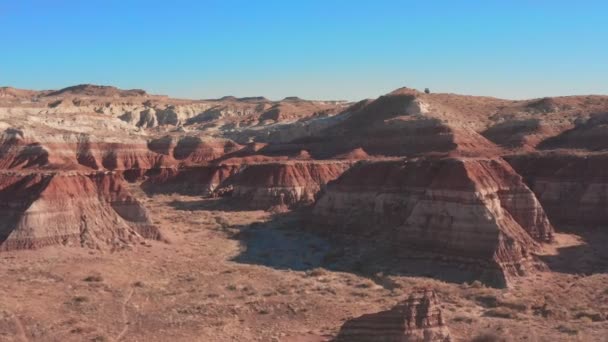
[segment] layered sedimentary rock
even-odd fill
[[[184,137],[178,140],[173,150],[173,155],[176,160],[186,160],[190,163],[200,163],[217,159],[225,155],[237,151],[243,147],[229,140],[204,140],[199,137],[191,136],[187,137]]]
[[[335,161],[329,162],[303,162],[287,162],[246,165],[243,170],[233,176],[225,185],[232,188],[232,196],[248,203],[249,208],[266,209],[276,206],[285,206],[290,207],[314,203],[315,196],[328,182],[338,177],[351,166],[350,162]]]
[[[228,179],[245,167],[237,164],[220,164],[218,165],[206,165],[177,168],[168,168],[157,170],[151,170],[146,174],[147,178],[142,185],[143,189],[149,193],[174,193],[194,195],[212,196],[217,189]]]
[[[347,321],[341,328],[336,341],[343,342],[443,342],[452,341],[449,330],[445,323],[437,297],[433,290],[420,290],[411,294],[407,300],[389,310],[366,315]]]
[[[364,101],[353,106],[335,118],[343,116],[342,120],[335,120],[334,124],[318,132],[312,133],[306,137],[296,139],[287,144],[276,144],[267,147],[263,152],[279,154],[291,150],[307,149],[314,158],[334,158],[362,148],[367,154],[375,156],[413,156],[431,152],[438,153],[449,153],[456,152],[464,154],[492,153],[498,150],[496,146],[471,128],[456,121],[450,122],[441,117],[440,110],[432,103],[427,101],[416,91],[409,89],[402,89],[381,97],[374,101]]]
[[[535,264],[532,254],[538,250],[538,242],[551,241],[553,233],[553,228],[535,196],[508,164],[500,159],[472,158],[422,158],[413,160],[399,160],[364,162],[350,169],[335,181],[329,184],[322,197],[316,202],[313,212],[313,221],[329,232],[365,237],[373,237],[379,244],[397,244],[405,254],[419,253],[435,253],[449,260],[470,264],[479,269],[481,278],[489,283],[504,287],[511,276],[524,274],[527,268]]]
[[[288,99],[281,101],[271,101],[262,97],[237,98],[233,97],[225,97],[221,99],[201,100],[192,100],[172,99],[165,96],[151,95],[142,90],[123,90],[108,86],[88,85],[84,84],[53,91],[32,91],[10,88],[0,88],[0,117],[5,113],[22,116],[33,115],[50,120],[55,116],[66,114],[97,114],[116,124],[121,123],[133,129],[156,129],[167,132],[177,128],[190,127],[214,132],[220,129],[235,129],[288,121],[294,122],[298,120],[318,115],[332,115],[338,113],[348,104],[341,101],[312,101]],[[243,141],[247,141],[247,137],[243,136]]]
[[[608,149],[608,139],[605,138],[608,134],[608,113],[592,115],[588,120],[578,120],[573,128],[569,129],[558,135],[548,138],[539,144],[539,149],[577,149],[591,151],[598,151]]]
[[[532,119],[514,120],[504,121],[496,124],[483,131],[481,134],[491,141],[505,148],[518,148],[526,150],[532,150],[547,138],[557,135],[573,126],[567,123],[555,124],[556,123],[548,124],[544,123],[538,118]]]
[[[28,141],[24,138],[23,131],[12,128],[8,128],[0,134],[0,169],[17,169],[43,166],[49,164],[49,152],[37,143]]]
[[[144,238],[161,239],[160,233],[152,224],[144,207],[125,189],[122,178],[115,174],[103,173],[94,173],[90,174],[53,172],[39,173],[4,173],[0,175],[0,216],[4,219],[0,220],[0,250],[27,249],[59,244],[83,246],[100,249],[120,247]]]
[[[117,181],[111,186],[103,182],[118,176],[132,182],[142,180],[147,193],[174,192],[210,196],[230,195],[253,208],[295,207],[314,202],[322,195],[314,207],[314,220],[329,231],[393,242],[404,251],[420,250],[482,266],[488,277],[504,282],[512,275],[523,273],[540,242],[551,240],[552,227],[538,201],[509,165],[495,156],[550,149],[569,149],[569,155],[552,153],[507,157],[546,208],[550,219],[559,225],[599,226],[608,223],[606,177],[601,173],[605,159],[600,151],[607,147],[604,137],[606,116],[598,113],[608,113],[608,96],[582,96],[515,101],[450,94],[425,94],[405,87],[377,99],[352,104],[336,101],[307,101],[292,97],[278,102],[259,97],[245,98],[226,97],[214,100],[182,100],[147,94],[140,90],[121,90],[113,87],[82,85],[55,91],[31,91],[0,87],[0,169],[7,185],[2,187],[5,198],[3,210],[23,228],[35,214],[22,215],[33,204],[51,206],[51,212],[62,211],[46,199],[61,182],[72,183],[74,197],[56,200],[79,216],[96,192],[104,216],[116,215],[132,229],[130,219],[138,220],[139,204],[115,194],[125,193]],[[4,225],[4,235],[19,237],[14,225]],[[57,236],[73,234],[56,227]],[[9,204],[9,193],[21,199]],[[420,158],[405,162],[388,158]],[[361,164],[345,173],[357,160]],[[337,179],[325,192],[324,185]],[[67,217],[72,228],[77,220]]]
[[[132,171],[152,169],[174,164],[170,158],[149,149],[145,140],[132,137],[124,137],[120,139],[113,137],[99,137],[94,135],[81,133],[62,133],[54,132],[44,135],[30,129],[26,130],[8,128],[0,134],[0,169],[36,169],[81,170],[95,170]]]
[[[581,230],[606,226],[608,222],[608,175],[605,171],[608,166],[608,153],[583,154],[561,153],[534,153],[532,154],[507,156],[506,160],[521,174],[528,185],[534,192],[552,222],[561,229],[572,229]]]

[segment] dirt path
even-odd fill
[[[127,334],[130,323],[128,319],[127,308],[127,306],[134,293],[134,289],[131,289],[122,304],[122,308],[121,308],[124,327],[123,328],[119,334],[115,339],[115,342],[119,341]]]

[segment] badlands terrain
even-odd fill
[[[341,101],[309,101],[292,96],[276,102],[262,97],[186,100],[105,86],[80,85],[54,91],[33,91],[4,87],[0,93],[0,341],[607,341],[608,326],[608,96],[571,96],[518,101],[449,94],[428,94],[404,87],[379,98],[352,103]]]

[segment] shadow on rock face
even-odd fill
[[[237,232],[232,237],[240,241],[243,248],[241,253],[231,260],[239,263],[261,265],[281,270],[311,271],[320,267],[333,271],[352,273],[367,277],[379,285],[391,291],[397,285],[387,276],[403,276],[426,277],[459,284],[481,280],[491,286],[504,287],[504,284],[492,283],[492,277],[480,271],[469,270],[455,262],[430,256],[425,256],[413,251],[405,251],[397,246],[388,246],[380,242],[382,238],[359,239],[346,236],[326,235],[307,227],[307,209],[277,214],[269,222],[255,223],[247,226],[229,227]]]

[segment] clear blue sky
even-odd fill
[[[55,89],[79,83],[107,84],[127,88],[144,88],[151,92],[189,98],[208,98],[226,95],[246,96],[263,95],[275,99],[293,95],[317,99],[357,99],[375,97],[402,86],[421,88],[428,87],[437,92],[450,92],[520,98],[573,94],[608,93],[608,1],[492,1],[461,1],[267,0],[132,1],[126,0],[0,0],[0,84],[33,89]]]

